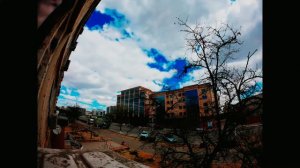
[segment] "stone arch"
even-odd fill
[[[42,19],[38,18],[37,54],[37,97],[38,137],[37,142],[39,147],[50,147],[50,131],[48,124],[48,119],[54,114],[57,98],[61,83],[64,75],[64,71],[67,70],[70,62],[69,59],[71,52],[75,50],[77,44],[76,40],[83,30],[83,26],[100,1],[101,0],[40,0],[38,4],[45,3],[50,3],[49,10],[50,13],[44,14]]]

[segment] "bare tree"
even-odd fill
[[[173,130],[172,133],[176,135],[182,140],[181,149],[174,145],[170,145],[163,148],[160,146],[156,147],[161,155],[163,167],[211,167],[212,163],[221,160],[231,162],[240,161],[244,167],[253,167],[253,165],[259,167],[261,160],[261,139],[257,139],[250,142],[246,137],[251,136],[248,134],[237,134],[236,130],[242,125],[249,115],[251,115],[261,107],[262,97],[256,97],[250,98],[257,90],[256,82],[262,78],[262,73],[250,66],[250,60],[257,50],[248,53],[245,57],[245,64],[238,67],[233,67],[230,63],[236,57],[243,42],[239,40],[241,33],[239,29],[236,29],[226,23],[218,27],[206,26],[199,25],[191,26],[184,20],[178,19],[178,24],[183,27],[182,32],[186,33],[186,40],[187,48],[192,54],[189,65],[185,67],[185,74],[188,69],[198,67],[204,70],[205,74],[198,80],[202,83],[210,83],[213,94],[214,101],[208,105],[211,116],[216,122],[216,129],[211,130],[205,129],[199,132],[195,135],[195,131],[187,127]],[[191,142],[194,137],[199,137],[198,146]],[[262,135],[259,131],[255,134]],[[201,122],[206,121],[204,118]]]

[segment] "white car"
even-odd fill
[[[88,121],[89,124],[93,124],[94,123],[94,119],[92,118],[91,117]]]
[[[149,136],[149,132],[147,131],[142,131],[139,136],[141,140],[142,139],[143,141],[143,139],[147,139]]]

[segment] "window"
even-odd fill
[[[179,109],[182,109],[182,106],[179,106]]]
[[[207,99],[207,96],[205,95],[202,96],[203,99]]]
[[[206,103],[202,104],[205,106],[208,106],[208,104]]]
[[[212,121],[208,121],[207,124],[208,128],[212,128]]]
[[[208,111],[209,113],[208,108],[204,108],[204,113],[208,113]]]
[[[205,89],[203,89],[201,90],[202,94],[206,94],[207,90]]]

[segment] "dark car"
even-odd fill
[[[108,129],[110,127],[110,123],[104,122],[101,126],[101,128]]]
[[[163,139],[168,142],[170,143],[174,143],[177,142],[177,139],[175,135],[171,134],[167,134],[163,136]]]

